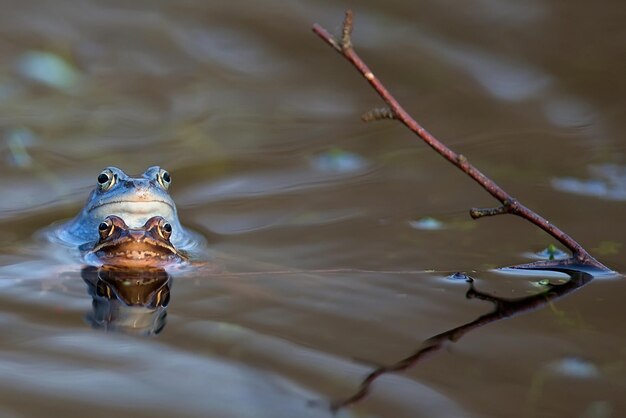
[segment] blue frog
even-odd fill
[[[92,247],[99,240],[98,227],[108,216],[113,215],[120,217],[131,228],[140,228],[152,217],[159,216],[172,226],[171,242],[177,249],[188,249],[194,247],[200,239],[196,234],[183,228],[180,223],[175,204],[168,191],[172,181],[169,172],[157,166],[149,167],[140,177],[130,177],[120,169],[115,167],[109,167],[103,170],[97,177],[96,186],[89,196],[85,205],[79,214],[71,220],[57,227],[54,232],[57,239],[67,244],[87,248]]]

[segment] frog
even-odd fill
[[[81,249],[87,249],[99,240],[98,227],[108,215],[115,215],[123,219],[130,228],[137,228],[142,226],[152,217],[159,216],[165,219],[172,229],[171,241],[176,248],[191,249],[203,240],[197,234],[183,228],[179,220],[176,206],[168,191],[172,181],[172,177],[168,171],[158,166],[149,167],[144,173],[137,177],[131,177],[122,170],[116,167],[111,166],[106,168],[97,176],[96,186],[90,194],[83,208],[77,216],[56,228],[55,238],[65,244],[77,246]]]
[[[160,268],[182,263],[188,260],[188,256],[173,245],[170,239],[174,230],[171,224],[161,216],[154,216],[148,219],[142,227],[136,228],[129,227],[121,217],[114,215],[108,215],[98,226],[97,231],[99,235],[99,239],[91,250],[87,252],[85,259],[89,263],[120,267],[140,269]]]

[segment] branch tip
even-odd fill
[[[337,42],[333,36],[324,28],[318,24],[313,24],[312,31],[332,47],[338,52],[340,53],[342,52],[341,47]]]
[[[380,108],[375,108],[368,111],[363,114],[361,118],[363,122],[368,122],[386,119],[391,120],[397,118],[394,112],[388,107],[384,107]]]
[[[347,9],[345,14],[342,31],[341,46],[342,50],[344,51],[348,50],[352,48],[351,35],[353,27],[353,12],[351,9]]]
[[[493,208],[471,208],[469,212],[471,217],[474,219],[477,219],[488,216],[494,216],[509,213],[510,208],[506,203],[501,206]]]

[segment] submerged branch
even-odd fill
[[[473,209],[469,212],[474,219],[506,213],[517,215],[534,224],[549,234],[572,252],[572,258],[582,264],[595,267],[605,271],[610,271],[607,267],[596,260],[576,241],[563,231],[545,219],[516,200],[493,181],[486,176],[470,163],[464,156],[453,151],[437,139],[408,114],[395,98],[386,88],[354,50],[351,39],[351,35],[353,27],[353,14],[351,10],[347,10],[344,18],[341,41],[337,41],[327,30],[316,23],[313,27],[313,31],[352,64],[370,84],[388,106],[384,112],[371,111],[362,116],[365,121],[384,119],[395,119],[399,121],[443,157],[456,166],[474,180],[496,199],[502,203],[502,207],[494,209]]]

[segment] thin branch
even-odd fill
[[[363,114],[361,118],[363,122],[368,122],[386,119],[396,119],[396,117],[392,110],[388,107],[381,108],[376,108],[369,111]]]
[[[482,217],[490,216],[494,216],[503,214],[512,213],[512,207],[514,206],[514,202],[508,200],[503,203],[503,205],[495,208],[470,208],[470,216],[474,219],[478,219]]]
[[[343,51],[348,50],[352,48],[351,37],[352,30],[353,26],[353,13],[351,9],[347,9],[345,14],[342,31],[342,38],[341,47]]]
[[[608,272],[608,268],[596,260],[577,242],[563,231],[513,198],[492,180],[467,161],[465,157],[453,151],[427,131],[415,120],[410,116],[359,56],[354,50],[351,39],[351,35],[353,27],[353,12],[347,9],[343,25],[341,42],[337,41],[330,33],[318,24],[313,25],[313,31],[354,66],[375,90],[386,104],[394,117],[443,157],[467,174],[505,207],[504,211],[521,217],[534,224],[549,234],[571,251],[574,259],[579,263],[595,267]],[[478,218],[489,215],[482,214],[487,212],[479,210],[473,214],[479,214]]]
[[[482,217],[490,216],[494,216],[509,213],[507,207],[505,205],[494,208],[471,208],[469,214],[474,219],[478,219]]]

